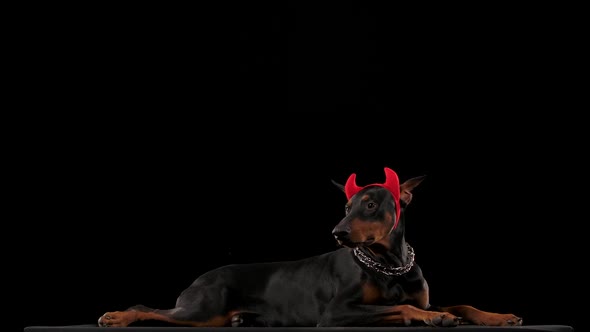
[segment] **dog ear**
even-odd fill
[[[338,183],[333,180],[330,181],[339,189],[343,192],[345,192],[345,188],[344,185]]]
[[[400,204],[404,207],[408,205],[411,202],[412,198],[412,190],[416,187],[424,180],[425,176],[425,175],[421,176],[415,177],[409,179],[400,185]]]

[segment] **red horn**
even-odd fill
[[[349,177],[344,187],[344,189],[347,199],[349,199],[362,189],[362,187],[357,186],[356,181],[356,174],[354,173],[349,176]]]
[[[383,186],[389,190],[392,194],[394,198],[396,206],[396,222],[394,228],[396,227],[399,220],[400,214],[400,206],[399,202],[400,198],[400,187],[398,175],[392,170],[386,167],[383,169],[385,170],[386,180]]]

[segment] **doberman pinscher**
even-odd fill
[[[333,229],[333,234],[340,247],[334,251],[297,261],[228,265],[203,274],[178,296],[175,308],[164,310],[148,308],[142,305],[134,306],[124,311],[107,312],[99,318],[97,325],[107,327],[123,327],[139,321],[163,322],[177,326],[211,327],[238,326],[292,327],[401,326],[418,325],[441,326],[455,326],[461,324],[500,326],[522,325],[522,319],[512,314],[485,312],[468,305],[445,307],[435,307],[430,304],[428,286],[420,268],[416,263],[413,249],[404,239],[404,211],[412,199],[412,190],[422,182],[424,177],[411,178],[400,185],[398,175],[391,169],[385,168],[386,181],[361,187],[356,184],[356,174],[351,174],[345,185],[332,181],[346,195],[345,216]]]

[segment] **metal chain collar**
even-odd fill
[[[406,265],[399,267],[393,267],[379,263],[368,256],[359,249],[359,247],[354,248],[353,252],[358,259],[366,266],[373,270],[389,276],[399,276],[406,273],[411,269],[414,264],[415,253],[413,249],[410,245],[406,243],[408,251],[408,256],[407,258],[408,262]]]

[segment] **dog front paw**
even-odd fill
[[[524,323],[522,318],[512,314],[487,313],[484,315],[480,315],[474,319],[473,318],[473,323],[477,325],[494,326],[520,326]]]
[[[125,327],[132,323],[136,321],[137,313],[134,311],[117,311],[113,312],[108,312],[99,317],[98,322],[98,327]]]
[[[461,322],[461,318],[455,316],[449,313],[436,312],[432,312],[432,314],[428,318],[424,319],[424,323],[430,326],[439,327],[450,327],[459,325]]]

